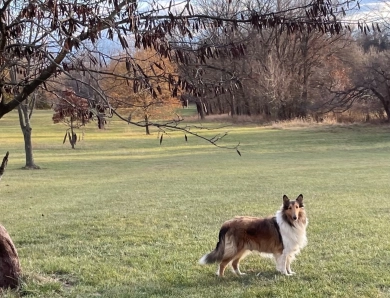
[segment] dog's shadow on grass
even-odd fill
[[[279,272],[275,270],[267,270],[261,271],[251,270],[247,270],[244,275],[238,276],[231,272],[226,272],[224,277],[218,277],[216,274],[212,275],[205,275],[203,274],[198,276],[192,280],[193,286],[199,286],[199,284],[209,286],[224,285],[235,284],[243,286],[252,286],[250,285],[263,286],[272,285],[279,282],[292,281],[299,279],[300,281],[311,282],[315,281],[316,277],[307,275],[302,273],[298,273],[294,275],[288,276],[284,275]]]
[[[178,273],[177,274],[165,276],[160,278],[158,283],[152,282],[148,283],[144,283],[133,288],[134,294],[153,296],[158,296],[169,295],[173,297],[184,297],[183,295],[201,291],[206,295],[212,293],[218,293],[216,297],[222,296],[227,291],[234,289],[241,291],[254,286],[257,287],[271,287],[276,283],[285,281],[287,279],[295,279],[295,276],[285,276],[274,270],[254,271],[248,270],[245,275],[238,276],[231,272],[226,272],[224,277],[219,277],[209,271],[196,271],[186,272],[190,275]]]
[[[244,275],[238,276],[231,272],[226,272],[224,277],[220,277],[215,274],[205,273],[198,274],[191,279],[186,281],[184,286],[191,287],[199,287],[200,284],[203,287],[214,287],[220,285],[230,285],[234,284],[244,286],[257,285],[261,284],[262,285],[273,284],[277,281],[288,277],[282,275],[278,272],[274,270],[266,270],[261,272],[253,270],[247,270]],[[176,281],[172,280],[172,286],[175,286]],[[180,284],[183,286],[183,283]]]

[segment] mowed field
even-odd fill
[[[9,150],[9,163],[0,185],[0,223],[6,227],[17,247],[23,271],[22,285],[18,292],[8,291],[0,295],[6,297],[214,297],[390,297],[390,126],[352,125],[273,126],[237,125],[224,128],[219,132],[230,131],[223,144],[232,145],[240,142],[241,158],[235,151],[217,148],[189,135],[187,143],[181,133],[165,135],[161,146],[155,129],[149,137],[141,130],[112,119],[105,130],[100,131],[92,124],[85,128],[84,138],[73,151],[68,143],[62,144],[65,126],[53,124],[49,111],[36,111],[32,119],[35,160],[42,170],[21,170],[25,164],[23,138],[15,112],[0,119],[0,158]],[[240,278],[227,271],[224,279],[215,276],[216,266],[198,266],[198,258],[215,248],[220,224],[236,215],[266,216],[273,214],[281,206],[283,193],[294,199],[303,193],[309,219],[308,244],[291,266],[297,275],[288,278],[276,272],[273,261],[256,255],[248,256],[240,267],[247,275]],[[208,125],[214,127],[227,124],[213,122]],[[217,131],[203,131],[211,137]]]

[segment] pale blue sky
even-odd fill
[[[353,13],[353,19],[362,19],[368,22],[380,22],[384,19],[383,18],[387,19],[387,22],[389,22],[390,16],[390,2],[385,0],[361,0],[360,5],[361,9]]]

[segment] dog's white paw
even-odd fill
[[[287,272],[286,268],[277,267],[276,270],[283,274],[286,274]]]
[[[277,270],[283,275],[290,276],[291,274],[285,269],[283,270]]]

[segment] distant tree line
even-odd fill
[[[43,109],[60,104],[62,97],[52,90],[72,90],[82,97],[88,99],[99,98],[97,90],[101,89],[109,99],[113,107],[128,111],[128,119],[141,119],[143,125],[152,119],[163,119],[172,113],[180,101],[185,105],[191,103],[196,105],[200,117],[218,114],[257,116],[267,120],[287,120],[297,118],[311,118],[320,122],[325,115],[341,113],[350,110],[360,113],[362,119],[368,120],[375,117],[389,122],[390,116],[390,99],[389,82],[390,48],[389,29],[385,25],[380,31],[361,32],[353,31],[337,35],[325,35],[319,32],[280,33],[274,28],[260,32],[250,27],[241,29],[240,35],[236,31],[227,36],[211,31],[203,34],[201,41],[195,47],[197,51],[202,51],[202,44],[209,42],[223,43],[223,38],[244,45],[236,50],[246,54],[233,57],[223,52],[211,52],[203,64],[195,62],[183,65],[167,60],[157,59],[157,52],[150,50],[138,50],[134,56],[143,61],[138,64],[139,70],[154,78],[150,82],[158,90],[158,96],[154,96],[146,90],[139,92],[138,87],[119,74],[126,72],[126,56],[120,52],[104,67],[95,69],[99,74],[82,75],[76,71],[70,71],[73,78],[69,79],[62,75],[50,83],[52,93],[41,92],[37,104]],[[203,92],[182,92],[173,97],[170,92],[169,79],[172,74],[176,74],[194,86],[194,90],[203,90]],[[101,117],[97,117],[99,126],[104,126]],[[84,60],[89,58],[82,55],[78,59]],[[103,75],[114,72],[117,76]],[[146,133],[149,133],[149,126],[145,125]],[[93,115],[100,115],[94,109]],[[137,71],[132,69],[135,76]],[[208,88],[201,88],[207,84]]]
[[[339,113],[352,109],[362,114],[367,120],[374,116],[384,120],[390,121],[390,39],[389,20],[384,19],[382,23],[364,27],[360,25],[336,35],[324,34],[320,31],[287,31],[281,32],[276,28],[264,28],[260,31],[250,26],[240,26],[239,30],[222,30],[213,27],[203,32],[198,44],[192,49],[200,52],[205,45],[210,46],[214,44],[240,44],[236,51],[246,53],[234,57],[220,53],[209,51],[209,58],[202,64],[194,63],[180,67],[180,74],[196,86],[209,82],[214,84],[214,89],[196,95],[186,94],[182,95],[182,102],[195,102],[201,116],[217,114],[260,116],[266,119],[283,120],[311,117],[319,121],[328,113]],[[214,1],[198,0],[205,14],[230,16],[237,14],[240,8],[227,1],[212,0]],[[253,2],[251,9],[262,10],[265,14],[273,9],[272,0],[269,6],[264,6],[264,2]],[[292,6],[291,1],[277,1],[280,10],[287,10]],[[225,84],[230,80],[230,85]]]

